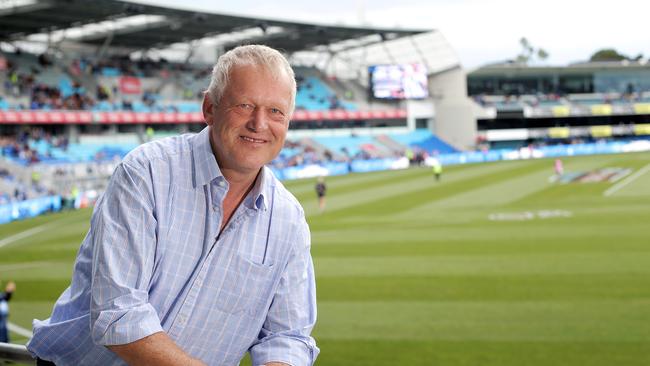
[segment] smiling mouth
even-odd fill
[[[262,140],[249,137],[245,136],[240,136],[242,140],[253,143],[263,143],[267,142],[266,140]]]

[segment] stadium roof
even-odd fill
[[[565,66],[551,66],[529,65],[513,62],[509,62],[487,65],[472,71],[467,75],[471,77],[500,77],[504,76],[511,77],[524,77],[529,76],[536,77],[544,75],[582,75],[600,72],[621,72],[646,71],[650,70],[650,63],[646,60],[638,61],[621,61],[599,62],[586,62],[576,63]]]
[[[177,9],[113,0],[2,0],[0,4],[0,41],[12,42],[22,40],[31,35],[55,32],[60,38],[88,44],[112,46],[135,50],[166,47],[179,42],[185,43],[208,37],[221,37],[221,44],[224,49],[232,48],[244,40],[248,43],[260,43],[289,52],[308,50],[349,40],[368,38],[372,35],[379,35],[381,40],[390,40],[432,31],[424,30],[384,29],[320,25]]]

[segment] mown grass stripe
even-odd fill
[[[590,341],[635,342],[647,341],[650,336],[650,329],[637,320],[650,320],[645,309],[649,301],[593,300],[583,302],[577,307],[575,303],[563,301],[507,302],[496,301],[410,302],[383,302],[321,301],[320,317],[328,320],[327,325],[319,328],[316,335],[323,338],[342,339],[364,339],[457,340],[512,341],[546,341],[563,342]]]
[[[411,256],[376,257],[318,258],[315,263],[320,278],[331,277],[363,276],[442,275],[475,275],[490,276],[513,275],[574,274],[578,275],[591,274],[633,274],[650,277],[650,251],[621,253],[588,253],[530,254],[526,253],[512,254],[472,256],[461,255]]]
[[[619,182],[613,186],[602,194],[607,197],[610,196],[626,186],[634,181],[650,170],[650,164],[648,164],[630,176],[626,177],[624,180]]]
[[[373,194],[374,199],[359,203],[344,210],[334,209],[314,218],[314,222],[317,224],[327,218],[331,220],[334,217],[359,216],[371,213],[375,215],[391,215],[408,210],[426,203],[478,188],[488,184],[507,180],[532,171],[545,168],[546,163],[537,161],[522,165],[502,165],[508,168],[497,171],[493,170],[488,170],[477,176],[468,177],[450,184],[436,186],[431,180],[424,182],[419,180],[408,188],[395,186],[382,187],[383,194]]]
[[[339,190],[336,184],[328,183],[327,212],[345,209],[363,202],[373,201],[378,197],[384,197],[414,190],[420,189],[431,185],[433,181],[432,174],[428,168],[413,168],[408,170],[384,172],[371,182],[363,182],[358,184],[348,185]],[[493,172],[511,169],[515,166],[525,165],[525,162],[508,162],[503,164],[467,165],[450,167],[450,171],[445,174],[445,179],[442,185],[448,185],[464,179],[469,179]],[[312,181],[311,193],[298,196],[308,215],[318,213]],[[397,177],[393,177],[387,173],[397,173]],[[362,174],[374,175],[377,173],[364,173]],[[403,175],[404,171],[410,174]]]
[[[475,209],[478,207],[485,207],[493,209],[520,201],[531,195],[536,194],[541,191],[554,189],[558,186],[549,182],[549,179],[553,172],[552,168],[553,164],[553,159],[541,159],[540,163],[545,161],[547,165],[545,169],[540,169],[503,181],[494,182],[470,191],[463,192],[459,194],[423,205],[414,209],[416,211],[438,211],[443,209],[467,207],[471,207]],[[612,158],[608,157],[600,161],[588,160],[567,163],[567,169],[576,170],[591,170],[606,166]],[[402,215],[416,215],[422,212],[406,212]]]
[[[590,274],[501,275],[485,276],[480,274],[472,275],[404,275],[331,277],[317,278],[318,300],[323,301],[474,301],[480,302],[501,301],[519,302],[524,301],[575,301],[577,306],[582,301],[601,300],[650,301],[650,288],[647,275],[631,273]]]
[[[461,339],[448,341],[425,339],[416,340],[408,339],[340,339],[343,331],[327,337],[318,337],[321,352],[317,361],[317,365],[344,365],[367,366],[390,365],[429,366],[435,365],[482,366],[526,365],[531,366],[574,366],[578,365],[601,366],[621,365],[632,366],[647,366],[650,362],[647,350],[649,345],[647,341],[630,342],[612,341],[530,341],[518,340],[506,341],[502,340],[484,341]],[[383,329],[374,329],[375,333],[391,331]],[[251,365],[248,360],[241,365]]]
[[[354,173],[343,176],[335,176],[327,177],[328,188],[340,194],[354,189],[355,186],[371,185],[388,180],[397,181],[413,176],[417,176],[425,174],[424,169],[418,168],[407,168],[409,169],[362,173]],[[308,178],[295,181],[290,181],[284,182],[285,186],[300,200],[313,198],[314,190],[315,178]]]

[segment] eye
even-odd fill
[[[286,122],[286,114],[281,109],[272,107],[268,109],[269,116],[272,120],[280,122]]]
[[[246,111],[250,111],[254,110],[255,107],[251,104],[245,103],[243,103],[238,105],[239,108]]]
[[[278,114],[283,116],[285,114],[279,109],[275,108],[271,108],[270,111],[273,114]]]

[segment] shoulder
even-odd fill
[[[117,180],[126,179],[133,180],[151,189],[155,187],[171,191],[172,187],[190,185],[192,181],[193,163],[192,143],[194,134],[183,135],[166,138],[143,144],[130,152],[122,161],[114,173],[113,178]]]
[[[135,168],[143,168],[151,166],[153,164],[181,164],[187,158],[191,158],[191,140],[196,134],[184,134],[184,135],[169,137],[146,143],[139,146],[133,150],[123,159],[122,163]]]

